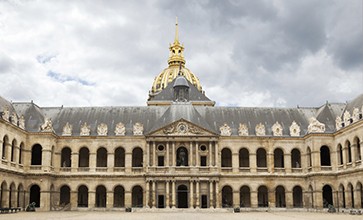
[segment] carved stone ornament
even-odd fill
[[[239,126],[238,132],[239,136],[246,136],[250,135],[248,133],[248,128],[246,124],[244,124],[240,123]]]
[[[88,123],[86,121],[81,127],[80,131],[80,135],[83,136],[89,136],[90,134],[90,126],[86,124]]]
[[[354,108],[353,110],[353,114],[352,119],[353,117],[353,122],[355,122],[359,120],[359,115],[360,113],[358,108]]]
[[[62,135],[65,136],[71,136],[72,134],[72,132],[73,126],[68,123],[70,122],[67,122],[65,126],[63,128]]]
[[[300,127],[295,121],[293,121],[289,129],[290,129],[290,136],[297,137],[295,136],[300,136],[300,130],[301,132]]]
[[[220,127],[220,134],[223,136],[231,136],[232,132],[230,127],[225,123],[224,122],[223,126]]]
[[[340,116],[337,116],[335,121],[336,125],[336,130],[340,130],[342,127],[342,120]]]
[[[343,118],[345,126],[351,125],[350,124],[350,120],[351,116],[349,112],[350,111],[345,111],[343,115]]]
[[[278,122],[276,122],[272,127],[273,136],[282,136],[282,127],[280,123]]]
[[[311,119],[310,117],[308,129],[308,133],[324,133],[325,131],[325,124],[324,124],[320,122],[314,117],[312,117]]]
[[[52,122],[50,118],[46,118],[44,124],[40,126],[40,131],[43,132],[53,132]]]
[[[258,123],[260,124],[257,124],[255,128],[256,136],[265,136],[266,134],[265,127],[262,123]]]
[[[22,114],[19,120],[19,127],[23,129],[25,129],[25,120],[23,115]]]
[[[9,108],[10,107],[6,106],[2,114],[2,118],[6,121],[9,121],[10,115]]]
[[[10,117],[11,121],[11,123],[17,126],[18,124],[18,120],[17,116],[15,112],[14,111],[11,115],[11,119]]]
[[[125,134],[125,128],[124,124],[120,122],[121,123],[116,124],[115,131],[114,131],[116,136],[124,136]]]
[[[134,124],[133,127],[133,134],[136,135],[143,135],[143,125],[140,123],[138,122]]]
[[[203,132],[199,128],[193,125],[183,122],[178,122],[177,124],[173,124],[167,127],[162,130],[163,133],[169,135],[187,135],[200,134]]]
[[[100,136],[107,136],[108,130],[108,128],[106,124],[104,123],[102,123],[98,125],[97,128],[97,134]]]

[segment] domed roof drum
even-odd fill
[[[183,53],[185,47],[179,42],[178,35],[178,24],[176,21],[176,30],[174,42],[169,48],[170,52],[168,61],[169,67],[165,69],[155,78],[150,92],[150,96],[154,96],[164,89],[170,83],[178,76],[180,70],[180,75],[184,76],[187,80],[193,84],[198,90],[202,92],[202,87],[198,78],[187,68],[185,68],[185,61]]]

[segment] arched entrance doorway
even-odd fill
[[[328,204],[333,205],[333,197],[332,190],[331,186],[327,185],[326,184],[323,188],[323,206],[324,208],[328,208]]]
[[[183,185],[179,185],[181,186],[178,186],[177,191],[177,207],[180,208],[188,208],[188,190],[187,186]]]
[[[33,185],[30,189],[30,198],[29,203],[35,202],[35,207],[40,207],[40,187],[37,185]]]

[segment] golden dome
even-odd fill
[[[169,67],[165,69],[155,78],[150,92],[150,96],[153,96],[157,94],[162,90],[179,75],[179,69],[180,71],[180,75],[182,75],[195,86],[198,90],[202,92],[202,87],[198,79],[189,69],[185,68],[185,61],[183,53],[185,47],[179,42],[178,33],[178,24],[176,20],[176,29],[174,42],[169,47],[170,52],[168,61]]]

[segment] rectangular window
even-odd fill
[[[206,166],[207,164],[207,157],[205,156],[201,156],[200,165],[201,166]]]
[[[164,156],[158,156],[158,166],[164,166]]]

